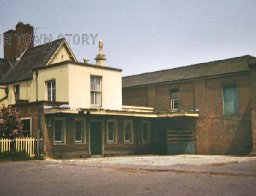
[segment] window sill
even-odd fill
[[[223,114],[222,117],[226,119],[227,119],[231,118],[229,119],[240,118],[241,117],[240,114],[236,113],[237,114],[233,114],[227,115],[229,114]]]
[[[83,145],[84,144],[88,144],[86,142],[78,141],[74,141],[74,144]]]
[[[111,144],[117,144],[117,142],[113,141],[107,141],[107,144],[113,145]]]
[[[124,141],[124,144],[134,144],[134,142],[128,141]]]
[[[176,112],[180,112],[180,109],[171,109],[171,112],[174,112],[172,113]]]
[[[55,142],[52,144],[57,145],[66,145],[66,143],[62,142]]]

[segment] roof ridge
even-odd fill
[[[137,76],[145,75],[153,73],[157,73],[167,71],[181,69],[185,68],[198,66],[206,64],[206,65],[211,63],[215,63],[223,61],[231,60],[241,58],[255,58],[256,61],[256,57],[246,54],[248,55],[244,55],[236,57],[235,57],[224,59],[210,61],[202,63],[198,63],[187,65],[177,67],[166,69],[159,70],[155,71],[146,72],[138,74],[125,76],[121,78],[125,78]]]
[[[22,81],[20,80],[30,79],[32,76],[32,69],[35,65],[35,67],[43,66],[47,63],[49,59],[54,53],[60,45],[61,46],[64,42],[65,44],[65,38],[60,38],[62,39],[57,39],[50,42],[39,45],[38,46],[27,49],[22,57],[19,61],[18,60],[16,65],[12,66],[12,68],[8,70],[4,76],[0,81],[2,84],[6,84],[11,82]]]
[[[46,45],[52,45],[56,42],[61,41],[61,42],[65,41],[65,38],[58,38],[60,39],[56,39],[52,41],[47,42],[43,44],[38,45],[27,49],[29,50],[27,51],[32,50],[36,48],[42,47]]]

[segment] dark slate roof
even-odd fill
[[[45,66],[62,42],[64,42],[64,39],[60,39],[41,45],[27,49],[17,64],[10,69],[8,71],[0,81],[0,84],[6,84],[21,81],[32,79],[33,76],[32,69],[40,67]]]
[[[146,85],[160,83],[177,81],[181,80],[185,80],[198,78],[209,77],[218,75],[236,73],[238,72],[249,71],[249,68],[248,64],[256,61],[255,57],[248,55],[244,56],[221,60],[205,63],[196,64],[177,68],[146,73],[131,76],[127,76],[122,78],[122,88],[130,87]]]
[[[7,59],[0,58],[0,81],[1,79],[11,66],[11,65]]]

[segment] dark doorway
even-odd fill
[[[90,143],[91,155],[101,155],[102,153],[102,123],[99,121],[91,121],[90,124]]]

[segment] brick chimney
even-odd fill
[[[95,59],[96,61],[96,65],[103,66],[107,65],[106,64],[106,57],[104,53],[103,55],[103,42],[101,39],[99,42],[98,48],[99,46],[99,53],[96,57]]]
[[[34,27],[29,24],[24,24],[21,22],[19,22],[16,26],[16,30],[8,30],[8,31],[4,33],[4,58],[10,60],[10,62],[14,63],[19,56],[28,48],[34,47]]]

